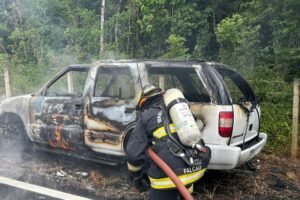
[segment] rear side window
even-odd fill
[[[255,95],[247,82],[243,79],[241,75],[236,72],[229,69],[223,68],[219,68],[218,71],[221,75],[230,93],[230,95],[233,101],[233,103],[244,102],[250,101],[251,102],[255,101],[256,99]]]
[[[95,97],[108,97],[122,99],[130,99],[135,97],[135,93],[134,88],[133,79],[129,68],[123,67],[104,67],[98,69],[94,94]]]
[[[191,102],[211,102],[210,97],[204,85],[196,72],[194,68],[184,68],[160,67],[154,68],[156,67],[152,67],[148,69],[151,82],[156,85],[159,86],[165,90],[172,88],[176,88],[180,89],[183,93],[186,99]]]

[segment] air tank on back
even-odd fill
[[[184,96],[180,90],[175,88],[170,89],[165,92],[164,96],[164,100],[165,104],[168,109],[169,114],[176,128],[177,133],[180,140],[182,144],[193,147],[193,146],[199,142],[202,137],[202,135],[193,116],[188,104]]]

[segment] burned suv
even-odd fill
[[[0,141],[13,140],[17,142],[28,143],[39,149],[101,162],[113,165],[124,162],[126,153],[125,151],[129,136],[135,125],[138,114],[135,108],[137,101],[136,96],[144,85],[153,83],[166,90],[170,88],[177,88],[181,90],[190,104],[191,109],[204,136],[205,141],[212,151],[212,156],[209,169],[232,169],[245,163],[259,153],[266,143],[267,135],[259,132],[260,120],[261,113],[257,98],[245,80],[235,71],[222,64],[199,61],[155,61],[129,60],[127,61],[103,61],[91,64],[73,65],[66,67],[54,77],[44,86],[37,93],[5,99],[0,104]]]

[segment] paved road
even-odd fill
[[[88,200],[90,199],[79,196],[59,191],[44,187],[27,183],[25,182],[19,181],[12,179],[0,176],[0,199],[7,200],[20,200],[18,199],[37,200],[47,199],[52,200],[58,199],[79,200]]]
[[[0,181],[0,200],[19,200],[70,199],[75,200],[75,198],[64,197],[60,194],[57,196],[50,195],[59,191],[89,199],[114,200],[116,199],[133,200],[140,200],[144,199],[146,194],[138,192],[128,184],[126,179],[127,173],[120,167],[113,167],[100,164],[58,155],[38,151],[28,152],[15,152],[13,148],[7,149],[2,152],[0,147],[0,180],[4,178],[13,179],[7,182],[15,182],[12,184],[4,183]],[[44,189],[29,190],[29,188],[34,188],[39,185]],[[47,193],[40,192],[45,189],[53,189]],[[25,185],[29,183],[33,185]],[[16,188],[16,185],[21,186]]]
[[[19,200],[23,199],[30,200],[57,200],[57,199],[49,197],[49,196],[38,194],[39,193],[30,192],[26,190],[18,189],[14,187],[6,185],[0,184],[0,199],[3,200]]]

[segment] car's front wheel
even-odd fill
[[[18,151],[22,151],[28,147],[28,143],[27,141],[25,128],[22,122],[17,117],[13,117],[13,115],[8,115],[0,118],[0,149],[3,150],[7,150],[11,151],[14,150]]]

